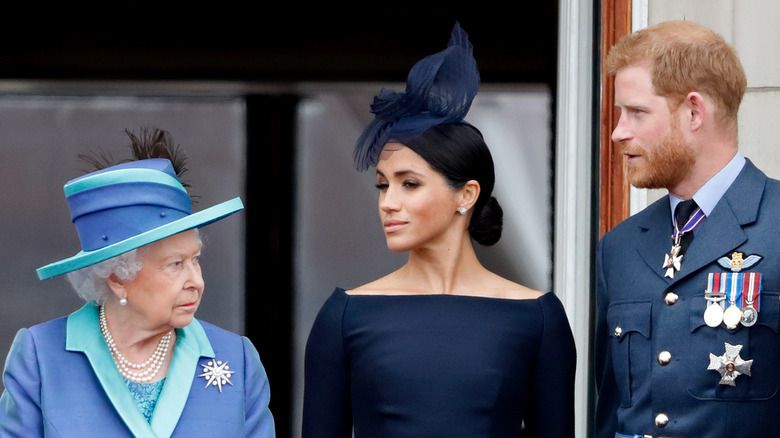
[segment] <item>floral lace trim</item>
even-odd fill
[[[151,421],[151,417],[162,389],[165,379],[156,382],[146,383],[139,383],[130,381],[125,378],[125,381],[131,394],[136,401],[141,412],[149,424]]]

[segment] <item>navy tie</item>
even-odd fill
[[[694,200],[690,199],[679,203],[675,209],[675,216],[678,229],[682,229],[696,210],[698,207]],[[681,236],[680,246],[682,246],[678,255],[683,255],[693,239],[694,234],[692,229]]]

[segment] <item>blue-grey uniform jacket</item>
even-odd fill
[[[779,332],[780,301],[780,182],[768,178],[748,160],[742,170],[712,211],[698,227],[693,241],[684,256],[681,268],[672,278],[665,277],[664,255],[670,251],[672,229],[669,198],[665,197],[618,225],[600,240],[597,252],[597,321],[595,347],[595,366],[598,401],[595,424],[596,438],[613,438],[615,433],[688,438],[723,437],[735,438],[776,436],[780,431],[780,336]],[[735,252],[762,257],[758,263],[741,271],[761,273],[762,285],[759,316],[755,325],[748,327],[740,325],[730,331],[724,324],[710,328],[704,320],[708,274],[732,272],[719,264],[718,259],[731,258]],[[742,365],[731,385],[721,383],[721,371],[710,368],[712,356],[726,368],[729,361],[722,362],[727,344],[739,347],[736,363]],[[741,361],[752,361],[748,374]]]

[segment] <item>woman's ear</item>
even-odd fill
[[[470,180],[465,183],[463,187],[460,189],[461,197],[458,207],[462,207],[470,210],[477,201],[481,189],[479,183],[475,180]]]
[[[116,275],[112,273],[106,280],[107,284],[114,294],[118,299],[125,298],[127,294],[125,289],[125,285]]]

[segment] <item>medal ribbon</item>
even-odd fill
[[[722,292],[722,287],[720,284],[720,277],[721,277],[720,273],[719,273],[710,274],[713,276],[712,282],[713,280],[713,286],[712,291],[715,293]]]
[[[727,277],[725,273],[714,272],[716,273],[709,273],[708,277],[706,293],[707,295],[708,305],[718,305],[725,309],[725,301],[720,297],[725,297],[726,293],[726,283]]]
[[[730,286],[728,292],[729,298],[729,302],[734,305],[738,305],[737,301],[742,295],[742,289],[743,285],[742,278],[743,274],[739,273],[728,273],[727,275]]]
[[[716,287],[715,276],[719,274],[717,273],[710,273],[708,274],[707,287],[706,292],[710,293],[714,293],[717,286]]]
[[[671,237],[676,241],[680,237],[686,233],[691,231],[697,227],[701,222],[705,216],[704,212],[699,208],[694,212],[681,230],[678,225],[676,217],[674,221],[675,232]]]
[[[721,283],[722,277],[721,273],[716,272],[714,273],[708,273],[708,281],[707,288],[706,292],[710,293],[714,295],[721,293],[723,293],[723,286]]]
[[[752,272],[744,274],[743,288],[744,292],[742,299],[742,308],[748,307],[752,307],[758,311],[760,310],[760,301],[759,299],[762,286],[760,273]]]

